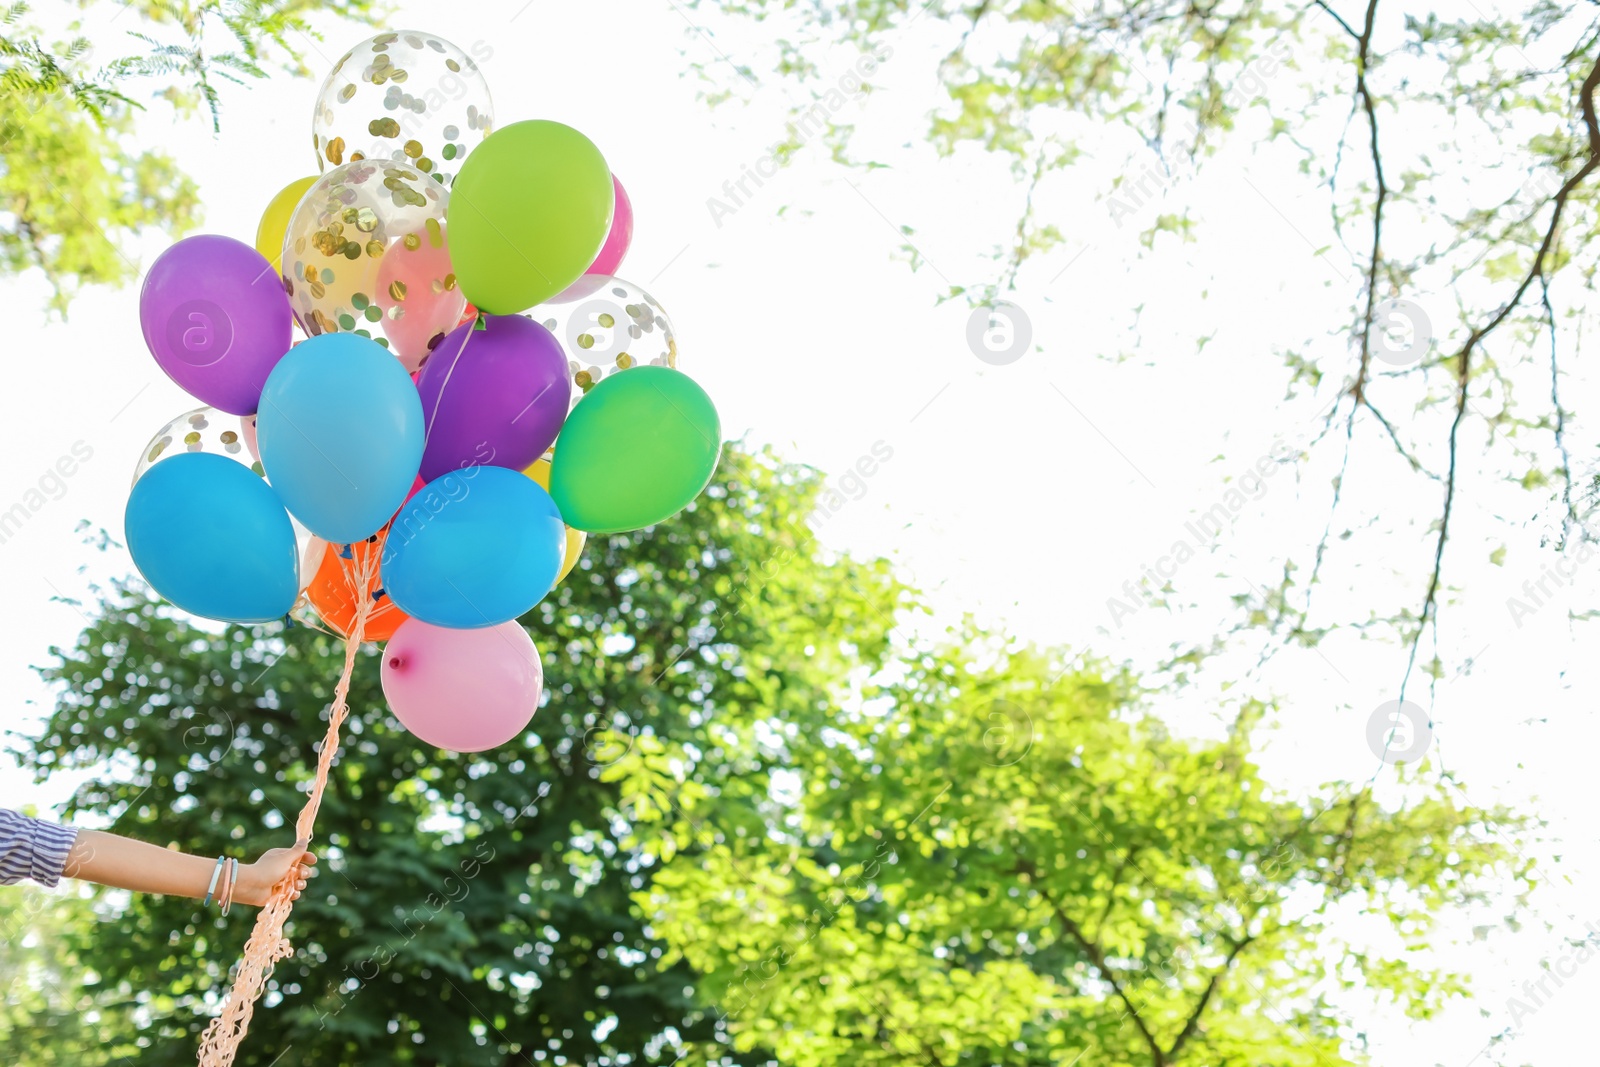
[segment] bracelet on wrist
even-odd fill
[[[229,860],[230,870],[227,885],[220,903],[220,914],[225,916],[229,914],[233,900],[233,896],[238,880],[239,861],[235,858]]]
[[[217,888],[219,877],[222,873],[227,857],[219,855],[216,866],[213,871],[206,895],[203,901],[203,907],[208,907]]]

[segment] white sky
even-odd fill
[[[428,29],[466,48],[483,41],[496,119],[555,118],[589,133],[627,185],[636,213],[635,245],[621,274],[656,295],[674,320],[683,368],[718,401],[726,434],[775,444],[785,456],[840,474],[882,441],[894,454],[822,531],[827,543],[862,554],[890,554],[948,617],[966,610],[1021,640],[1063,642],[1143,663],[1230,620],[1226,597],[1268,580],[1286,553],[1304,561],[1324,523],[1337,444],[1275,474],[1262,497],[1173,580],[1184,614],[1145,609],[1118,629],[1105,607],[1275,444],[1304,445],[1333,394],[1285,402],[1280,347],[1310,344],[1325,359],[1342,351],[1356,273],[1330,233],[1326,192],[1298,173],[1287,145],[1257,144],[1266,122],[1258,112],[1198,178],[1181,177],[1119,228],[1105,200],[1119,171],[1136,178],[1152,156],[1128,166],[1129,137],[1079,124],[1087,159],[1041,195],[1042,211],[1067,233],[1067,245],[1027,273],[1013,300],[1028,313],[1038,349],[1003,367],[981,362],[966,345],[967,306],[934,303],[947,284],[984,280],[986,252],[1009,237],[1023,199],[1003,163],[966,149],[947,161],[918,146],[934,96],[933,66],[950,44],[947,28],[927,19],[897,40],[875,94],[838,112],[887,169],[844,173],[812,145],[731,216],[714,221],[706,203],[779,141],[792,88],[764,75],[773,29],[643,0],[403,5],[392,27]],[[1441,956],[1476,973],[1478,999],[1425,1026],[1405,1027],[1383,1008],[1361,1015],[1378,1061],[1466,1066],[1507,1019],[1504,1001],[1599,910],[1585,893],[1600,860],[1585,815],[1592,807],[1593,681],[1580,644],[1594,638],[1553,605],[1514,627],[1504,598],[1553,559],[1539,544],[1538,500],[1483,476],[1481,428],[1471,424],[1462,449],[1470,485],[1449,559],[1461,594],[1445,613],[1446,672],[1431,706],[1443,755],[1478,805],[1506,799],[1551,821],[1544,909],[1559,926],[1470,942],[1470,925],[1495,923],[1511,908],[1458,924],[1468,943]],[[81,594],[90,578],[132,568],[124,552],[101,557],[72,532],[81,518],[118,536],[134,459],[156,428],[195,404],[161,374],[139,338],[137,286],[82,295],[65,324],[45,318],[42,279],[0,280],[0,300],[12,318],[8,387],[0,392],[0,512],[19,499],[80,439],[94,455],[0,552],[0,595],[6,604],[0,675],[14,695],[5,726],[29,730],[46,695],[29,667],[75,637],[84,619],[52,596]],[[153,106],[141,134],[171,151],[200,183],[207,230],[251,241],[262,206],[288,180],[315,172],[308,120],[317,82],[284,78],[224,92],[223,133]],[[1287,789],[1373,774],[1365,722],[1374,707],[1395,695],[1405,650],[1351,633],[1333,635],[1318,652],[1282,652],[1249,688],[1284,704],[1264,762]],[[1322,591],[1330,617],[1357,618],[1368,593],[1420,605],[1436,488],[1409,477],[1371,432],[1359,434],[1344,514],[1379,520],[1342,545],[1336,580]],[[1583,967],[1505,1054],[1506,1062],[1543,1062],[1589,1038],[1580,1006],[1600,989],[1600,967]],[[1181,202],[1201,219],[1196,244],[1164,240],[1138,261],[1137,231]],[[40,786],[6,766],[0,784],[6,804],[60,802],[76,780],[63,775]],[[1302,100],[1301,82],[1335,76],[1305,55],[1268,85],[1277,108]],[[698,99],[682,50],[740,99],[713,111]],[[1214,722],[1209,688],[1163,709],[1199,730]],[[363,32],[333,25],[310,64],[325,71]],[[1345,103],[1335,116],[1305,116],[1297,137],[1331,146]],[[906,224],[928,265],[914,274],[894,255]],[[1569,355],[1568,398],[1580,408],[1595,383]],[[1400,147],[1433,116],[1389,118],[1390,142]],[[1466,201],[1519,177],[1489,173],[1453,191]],[[1449,325],[1454,299],[1421,292],[1439,332]],[[107,57],[127,49],[115,22],[92,34]],[[1597,560],[1566,595],[1579,607],[1592,600]],[[855,55],[824,58],[825,81],[846,73]],[[1572,441],[1591,455],[1593,430],[1579,418]],[[722,57],[749,64],[763,84],[749,86]],[[167,242],[153,237],[140,258],[146,266]],[[1491,567],[1488,550],[1504,542],[1506,560]]]

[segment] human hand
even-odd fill
[[[232,897],[234,902],[259,907],[266,904],[275,885],[287,878],[291,879],[291,900],[298,898],[307,885],[307,879],[315,874],[316,855],[307,850],[309,840],[301,839],[293,847],[271,849],[265,852],[254,862],[240,866],[236,885]]]

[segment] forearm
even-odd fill
[[[135,891],[198,898],[205,897],[216,863],[215,859],[190,855],[113,834],[91,830],[81,830],[68,857],[64,873],[68,877]]]

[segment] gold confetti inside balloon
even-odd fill
[[[528,312],[529,317],[544,325],[558,339],[566,353],[574,403],[606,376],[643,364],[677,368],[677,348],[673,326],[659,302],[637,285],[616,277],[586,279],[562,295],[561,301],[542,304]]]
[[[357,160],[409,163],[448,187],[466,154],[492,131],[492,111],[488,87],[474,59],[451,43],[429,33],[407,30],[381,33],[355,46],[341,58],[321,85],[312,126],[318,161],[323,170]],[[477,42],[472,55],[486,61],[493,53],[486,43]]]
[[[283,278],[294,315],[308,336],[347,331],[374,339],[395,353],[410,372],[417,370],[432,349],[461,319],[467,304],[451,268],[444,221],[449,195],[445,187],[406,163],[359,161],[338,166],[321,177],[300,201],[286,233],[282,262]]]
[[[157,431],[138,458],[133,478],[135,483],[155,464],[171,456],[188,452],[199,452],[227,456],[260,473],[262,469],[246,446],[240,418],[217,410],[207,405],[177,416]]]

